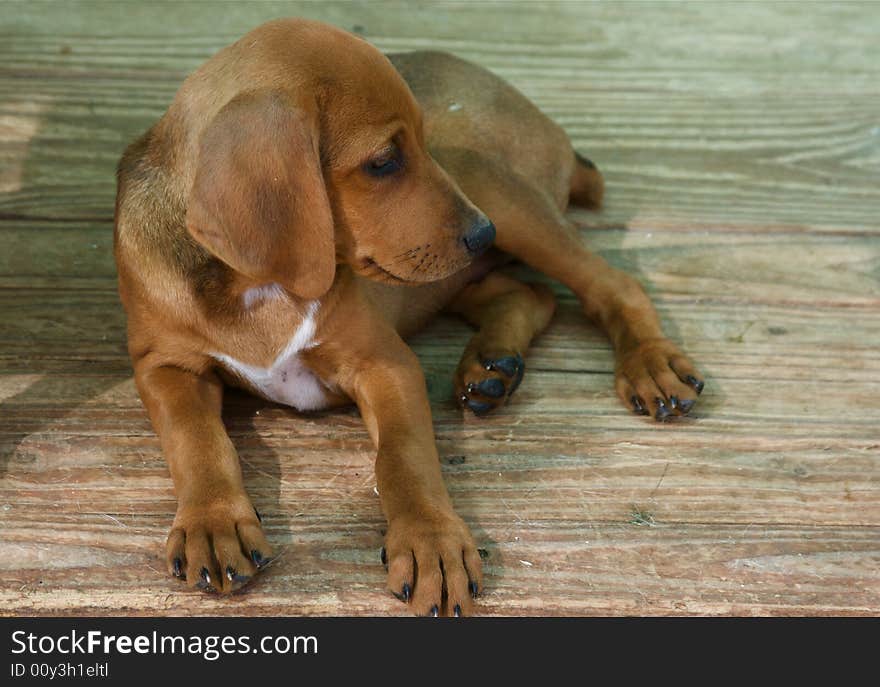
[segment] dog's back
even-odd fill
[[[567,204],[569,183],[573,167],[570,142],[564,130],[543,113],[518,90],[485,68],[443,52],[423,51],[388,55],[393,64],[399,70],[416,97],[424,112],[428,144],[434,156],[456,177],[461,166],[478,164],[493,167],[503,174],[514,174],[549,193],[562,209]],[[475,161],[475,155],[482,157],[482,162]]]

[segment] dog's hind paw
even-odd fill
[[[619,358],[616,372],[616,388],[621,400],[637,414],[653,416],[657,421],[665,421],[676,416],[688,415],[704,387],[703,378],[694,365],[672,342],[666,339],[655,339],[643,343]]]
[[[516,352],[496,352],[489,354],[478,354],[472,357],[466,354],[461,361],[455,375],[455,391],[458,402],[464,408],[468,408],[476,415],[481,416],[506,403],[522,381],[525,365],[522,356]]]

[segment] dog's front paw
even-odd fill
[[[691,361],[669,339],[653,339],[639,345],[619,358],[616,371],[616,391],[625,404],[638,414],[651,415],[659,422],[676,415],[685,415],[689,413],[704,387],[703,378]]]
[[[451,511],[430,517],[399,517],[390,522],[382,557],[388,568],[388,587],[397,598],[410,605],[416,615],[437,617],[442,614],[457,617],[472,614],[472,602],[482,590],[482,572],[480,555],[468,528],[462,520]],[[444,589],[446,593],[445,606],[443,596]]]
[[[166,557],[168,569],[171,574],[186,581],[189,586],[208,591],[232,592],[242,587],[271,560],[272,553],[261,528],[259,516],[245,494],[198,505],[180,503],[166,546]]]
[[[467,407],[476,415],[484,415],[501,405],[507,402],[522,381],[525,367],[523,358],[519,353],[512,351],[492,351],[485,353],[474,353],[466,352],[459,365],[454,378],[456,396],[462,407]]]

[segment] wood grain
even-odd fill
[[[170,478],[131,378],[111,253],[115,163],[126,143],[161,115],[185,74],[249,28],[271,17],[300,13],[358,31],[384,50],[447,49],[485,65],[513,82],[560,123],[608,176],[608,205],[601,213],[572,212],[591,248],[644,281],[670,334],[700,363],[709,384],[692,419],[661,426],[628,413],[613,395],[610,347],[560,286],[558,316],[529,355],[526,379],[511,404],[490,419],[463,418],[451,401],[451,375],[470,332],[460,321],[442,317],[412,342],[427,375],[444,473],[454,502],[487,552],[487,592],[478,610],[498,615],[876,615],[880,613],[880,122],[879,16],[872,4],[604,3],[441,3],[67,3],[63,9],[34,1],[0,19],[0,547],[0,615],[395,614],[406,610],[386,593],[378,554],[384,526],[375,496],[370,440],[355,411],[303,415],[233,392],[227,398],[225,420],[241,456],[249,490],[283,556],[246,592],[225,600],[186,591],[165,575],[160,557],[175,507]]]

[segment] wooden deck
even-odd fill
[[[512,405],[490,419],[463,418],[451,401],[451,375],[469,331],[454,319],[441,320],[414,342],[428,375],[444,471],[454,502],[487,552],[487,593],[477,608],[483,614],[653,615],[658,614],[880,614],[880,46],[880,12],[875,4],[766,3],[762,4],[431,4],[107,3],[4,5],[0,26],[0,614],[396,614],[406,609],[386,593],[379,557],[383,523],[375,493],[370,440],[354,411],[305,416],[240,395],[230,395],[225,416],[254,500],[282,557],[247,592],[225,599],[187,591],[166,575],[160,558],[175,506],[170,478],[132,381],[111,253],[115,163],[127,142],[161,115],[187,71],[264,19],[297,12],[359,32],[387,51],[434,47],[480,62],[512,81],[560,123],[608,176],[607,209],[575,215],[590,246],[639,277],[654,297],[669,333],[693,356],[707,376],[707,388],[691,419],[661,426],[628,413],[613,395],[611,349],[563,290],[559,315],[529,356],[527,376]]]

